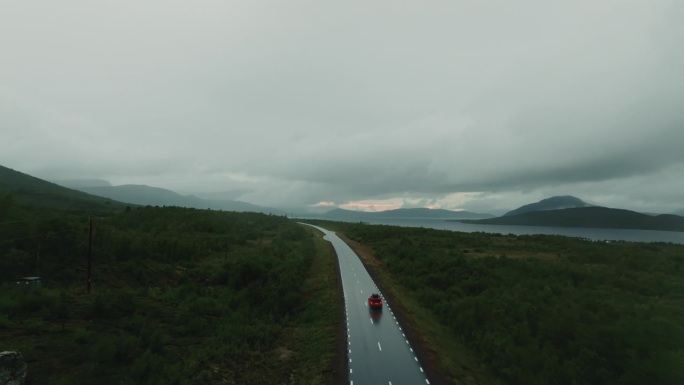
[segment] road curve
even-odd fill
[[[325,234],[324,239],[332,243],[338,256],[344,293],[347,330],[347,338],[349,381],[350,385],[377,385],[381,384],[402,385],[430,384],[410,344],[386,301],[382,311],[371,311],[366,302],[371,293],[381,293],[358,257],[351,248],[334,233],[317,226],[308,225],[316,228]]]

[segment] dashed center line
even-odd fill
[[[362,309],[357,306],[362,305],[364,310],[368,310],[368,304],[363,290],[360,283],[360,279],[363,278],[365,283],[371,282],[373,284],[362,287],[368,287],[371,293],[380,293],[381,298],[385,299],[374,280],[370,277],[362,264],[354,258],[354,253],[349,254],[338,253],[340,267],[347,272],[342,271],[342,275],[350,278],[345,285],[344,278],[342,283],[344,302],[344,312],[346,320],[348,360],[349,360],[348,368],[349,372],[348,384],[354,385],[354,380],[358,382],[364,371],[357,367],[357,374],[352,376],[353,371],[352,367],[351,330],[351,321],[361,320],[364,314],[358,312]],[[418,367],[423,376],[422,380],[428,385],[430,385],[429,379],[423,377],[425,373],[408,340],[408,336],[403,331],[396,316],[393,312],[389,305],[385,303],[384,310],[386,318],[391,316],[396,325],[391,325],[391,321],[376,325],[371,327],[373,331],[383,329],[390,327],[399,331],[400,338],[404,338],[406,346],[416,362],[414,369]],[[354,351],[368,349],[371,341],[361,341],[354,339],[355,345]],[[373,324],[377,323],[380,319],[371,314],[369,321]],[[356,279],[357,284],[356,289],[360,291],[354,294],[354,284],[348,284]],[[382,352],[382,348],[381,341],[376,340],[379,351]],[[362,304],[358,304],[354,305],[352,301],[362,299]],[[393,381],[391,381],[385,377],[386,384],[393,385]],[[355,356],[357,359],[354,366],[358,366],[359,357]],[[390,350],[394,350],[394,346],[390,345]],[[356,267],[359,267],[359,272],[356,271]],[[362,295],[358,299],[358,293]],[[367,325],[364,329],[369,330]],[[338,246],[332,242],[336,248]],[[353,380],[352,377],[358,377]],[[365,361],[361,358],[361,362]]]

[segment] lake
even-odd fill
[[[602,241],[658,242],[662,242],[684,244],[684,232],[623,229],[589,228],[563,227],[521,226],[468,224],[459,222],[452,222],[441,219],[383,218],[347,218],[343,219],[335,219],[335,221],[352,222],[363,222],[369,224],[388,225],[406,227],[418,227],[465,232],[480,232],[522,235],[541,234],[558,235]],[[325,218],[316,218],[329,220]]]

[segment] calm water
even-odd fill
[[[573,237],[586,238],[593,240],[618,240],[636,242],[664,242],[684,244],[684,232],[620,229],[580,228],[548,227],[534,226],[513,226],[468,224],[435,219],[399,219],[391,218],[340,219],[339,221],[352,222],[362,222],[370,224],[377,224],[407,227],[420,227],[445,230],[468,232],[479,232],[524,235],[535,234],[541,234],[560,235]]]

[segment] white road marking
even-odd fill
[[[380,293],[381,298],[386,299],[379,290],[373,278],[369,276],[368,272],[366,271],[365,266],[358,261],[353,253],[349,254],[345,252],[342,257],[344,258],[344,264],[347,269],[351,269],[354,276],[357,280],[357,285],[360,285],[360,276],[363,276],[364,280],[370,280],[373,284],[369,291]],[[385,303],[385,312],[389,311],[405,341],[408,345],[410,350],[414,355],[414,359],[419,365],[419,369],[424,374],[424,370],[421,366],[407,338],[389,305]],[[350,324],[348,306],[352,306],[348,300],[352,298],[351,297],[347,290],[347,286],[352,290],[354,289],[348,285],[343,285],[345,304],[345,310],[347,322],[348,339],[351,339]],[[348,348],[349,355],[348,359],[350,364],[349,373],[353,373],[351,366],[352,361],[351,354],[350,341],[348,341],[349,349]],[[377,341],[379,351],[382,351],[381,342]],[[358,266],[360,269],[359,273],[357,274],[354,266]],[[367,301],[362,299],[363,306],[367,306]],[[365,292],[358,286],[357,287],[362,295]],[[374,324],[374,319],[371,314],[370,322]],[[427,385],[430,385],[429,380],[424,376]],[[349,379],[349,384],[354,385],[353,380]],[[389,385],[393,384],[391,380],[387,380]],[[331,240],[329,241],[335,245],[338,243]],[[342,258],[339,262],[342,263]]]

